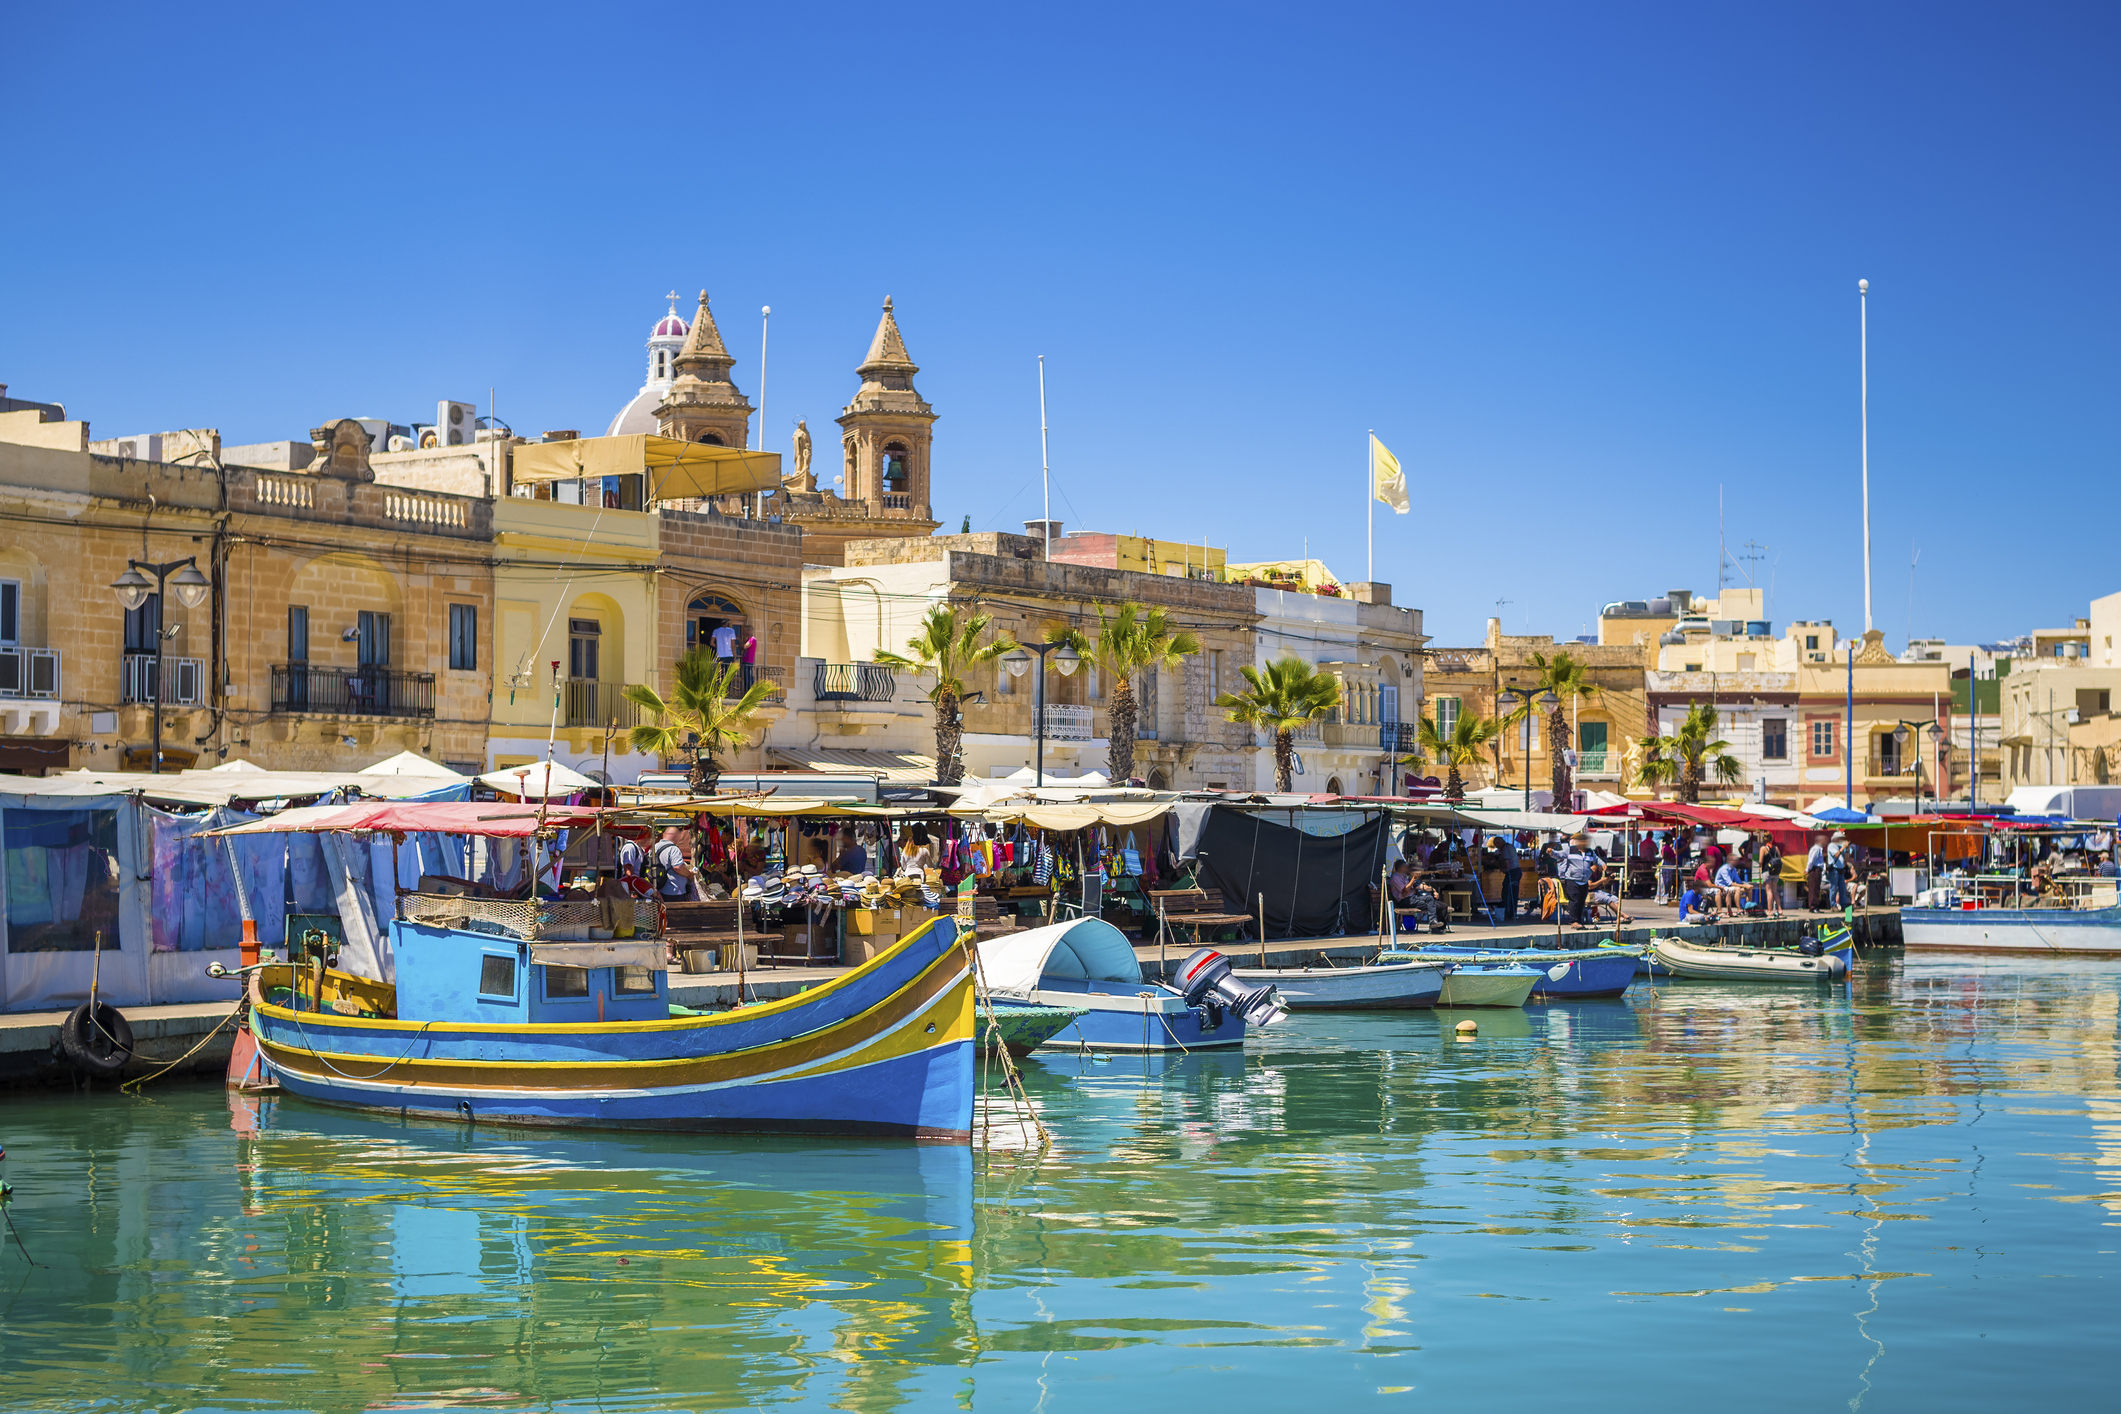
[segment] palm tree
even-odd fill
[[[1550,656],[1539,652],[1531,654],[1531,664],[1540,674],[1532,686],[1524,690],[1526,703],[1507,720],[1514,721],[1530,710],[1530,698],[1541,693],[1552,693],[1556,701],[1547,710],[1547,739],[1551,762],[1552,809],[1559,811],[1566,810],[1572,797],[1573,781],[1566,754],[1569,737],[1564,710],[1572,699],[1594,697],[1600,688],[1590,678],[1588,665],[1562,650]]]
[[[1123,601],[1109,618],[1100,606],[1097,634],[1075,646],[1110,682],[1108,773],[1120,784],[1134,776],[1134,753],[1137,731],[1138,705],[1134,684],[1138,674],[1179,667],[1185,657],[1201,652],[1201,643],[1193,633],[1173,627],[1166,609]]]
[[[1293,734],[1340,705],[1341,696],[1338,680],[1330,674],[1320,673],[1291,653],[1261,669],[1246,665],[1239,670],[1249,686],[1243,693],[1224,693],[1216,698],[1215,705],[1225,710],[1227,720],[1271,732],[1277,792],[1289,792],[1293,784]]]
[[[1697,804],[1704,772],[1712,770],[1722,784],[1734,784],[1744,781],[1744,765],[1730,750],[1730,743],[1716,735],[1719,715],[1712,704],[1702,703],[1694,705],[1673,733],[1643,739],[1643,760],[1637,774],[1638,783],[1649,788],[1676,784],[1681,801]]]
[[[995,660],[1018,645],[1006,635],[982,642],[993,616],[974,612],[960,619],[958,609],[948,604],[937,604],[924,616],[919,630],[908,642],[906,655],[880,649],[874,654],[876,663],[899,670],[933,674],[935,682],[927,696],[935,706],[936,767],[938,784],[955,784],[963,777],[959,750],[962,736],[961,700],[966,694],[965,676],[969,670]]]
[[[1478,762],[1484,749],[1501,733],[1501,720],[1470,714],[1460,714],[1448,734],[1440,732],[1432,718],[1422,717],[1419,723],[1419,739],[1422,753],[1444,763],[1448,771],[1444,797],[1454,801],[1463,799],[1464,787],[1460,767]]]
[[[721,771],[714,757],[720,749],[740,747],[756,725],[755,717],[778,687],[771,681],[759,680],[747,690],[740,690],[741,665],[735,659],[720,659],[704,649],[689,653],[674,666],[674,694],[667,700],[649,685],[631,684],[622,689],[625,699],[659,718],[658,723],[634,725],[627,736],[635,751],[654,752],[667,759],[690,751],[693,755],[693,785],[699,790],[711,790]]]

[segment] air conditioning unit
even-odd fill
[[[437,439],[441,446],[473,445],[476,441],[477,419],[475,404],[445,400],[438,402],[436,425]]]

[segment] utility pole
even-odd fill
[[[1861,385],[1862,491],[1863,549],[1865,625],[1866,634],[1873,629],[1870,511],[1868,468],[1867,279],[1859,280],[1860,371]]]

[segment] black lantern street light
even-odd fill
[[[1080,655],[1067,639],[1039,644],[1019,644],[1000,661],[1012,677],[1021,677],[1030,667],[1032,653],[1038,654],[1039,671],[1036,684],[1035,709],[1036,759],[1036,785],[1043,787],[1043,752],[1045,733],[1045,677],[1047,655],[1054,655],[1054,664],[1063,676],[1070,676],[1081,662]]]
[[[1943,727],[1934,719],[1915,721],[1901,719],[1891,734],[1900,752],[1904,754],[1917,729],[1926,727],[1926,735],[1932,751],[1936,751],[1944,736]],[[1916,814],[1920,816],[1922,799],[1921,758],[1919,753],[1913,757],[1913,771],[1915,778],[1916,800]],[[1941,774],[1938,781],[1941,787],[1942,781]]]
[[[158,607],[151,624],[156,637],[153,679],[149,695],[152,717],[152,749],[150,772],[162,772],[162,727],[164,647],[182,626],[163,628],[161,612],[165,591],[173,589],[180,604],[189,609],[199,606],[211,591],[211,582],[197,569],[194,556],[163,564],[129,561],[127,570],[110,586],[127,611],[137,611],[154,595]]]
[[[1551,691],[1544,692],[1534,699],[1528,690],[1520,693],[1513,684],[1498,695],[1497,704],[1505,716],[1522,702],[1526,709],[1521,721],[1523,789],[1523,808],[1528,814],[1530,810],[1530,788],[1529,759],[1532,725],[1531,707],[1535,704],[1544,710],[1551,711],[1561,700]]]

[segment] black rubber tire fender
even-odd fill
[[[107,1003],[97,1002],[92,1013],[90,1004],[84,1003],[69,1014],[59,1028],[59,1047],[66,1060],[81,1073],[95,1077],[112,1077],[121,1073],[133,1058],[133,1036],[129,1023],[117,1009]]]

